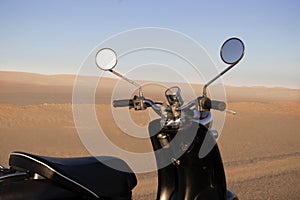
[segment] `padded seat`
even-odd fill
[[[112,157],[97,157],[63,158],[59,158],[40,156],[22,152],[12,152],[10,155],[9,164],[12,168],[24,170],[32,174],[36,173],[70,190],[92,196],[97,198],[104,197],[114,197],[131,195],[131,191],[137,183],[135,175],[124,161],[120,159]],[[106,165],[113,166],[118,166],[118,169],[122,169],[124,171],[119,171],[109,167]]]

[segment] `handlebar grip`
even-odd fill
[[[226,108],[226,103],[221,101],[213,100],[211,100],[211,109],[219,110],[220,111],[224,111]]]
[[[133,100],[129,99],[125,99],[121,100],[114,100],[113,102],[113,106],[116,107],[127,107],[127,106],[131,107],[135,106],[133,104]]]
[[[208,109],[212,109],[216,110],[223,111],[226,109],[226,103],[221,101],[206,99],[203,103],[203,105],[202,103],[203,108]]]

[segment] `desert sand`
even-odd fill
[[[227,114],[225,125],[218,142],[222,155],[229,189],[233,190],[241,199],[300,199],[300,124],[300,89],[253,87],[226,87],[229,108],[238,112],[237,116]],[[80,140],[75,127],[72,114],[72,90],[75,77],[71,75],[63,75],[49,76],[36,74],[13,72],[0,72],[0,164],[8,166],[9,153],[13,151],[24,151],[36,154],[61,157],[73,157],[90,155]],[[112,123],[110,114],[103,116],[98,113],[110,113],[110,91],[115,81],[107,78],[100,83],[105,86],[106,90],[97,91],[96,100],[96,112],[102,123],[111,128],[112,132],[109,136],[116,144],[127,150],[141,152],[151,151],[151,145],[148,139],[132,141],[132,137],[127,137]],[[143,174],[138,174],[138,185],[134,190],[134,199],[155,199],[155,195],[157,184],[155,172]],[[142,113],[136,115],[132,112],[132,117],[141,123],[148,118]]]

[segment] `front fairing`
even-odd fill
[[[220,197],[219,199],[225,199],[226,193],[226,181],[221,156],[216,142],[209,153],[204,158],[199,158],[199,152],[205,140],[206,136],[211,137],[211,141],[215,141],[215,138],[209,134],[208,128],[195,122],[192,122],[188,125],[177,130],[173,129],[162,129],[158,131],[158,128],[159,121],[157,120],[150,123],[149,127],[149,131],[152,136],[151,140],[155,153],[158,169],[159,167],[158,174],[159,178],[158,199],[162,199],[160,195],[168,196],[170,198],[175,193],[181,199],[194,199],[200,195],[207,195],[212,190],[216,195]],[[164,146],[162,144],[160,134],[165,134],[170,143]],[[173,160],[173,163],[161,168],[165,161],[166,160]],[[164,152],[158,152],[157,149],[164,149]],[[170,183],[170,177],[171,175],[174,182]],[[185,137],[185,136],[193,135],[195,137]],[[208,192],[207,188],[211,188]],[[152,131],[157,131],[156,134]],[[194,132],[196,127],[196,132]]]

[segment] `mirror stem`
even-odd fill
[[[206,90],[208,86],[224,74],[237,64],[239,62],[235,62],[237,63],[234,63],[228,67],[215,77],[207,83],[204,85],[203,90],[203,95],[205,98],[207,94]]]
[[[141,85],[140,85],[134,81],[130,79],[129,79],[117,72],[111,69],[109,71],[115,75],[119,77],[133,85],[137,87],[138,89],[139,87],[139,96],[142,97],[143,97],[143,94]]]

